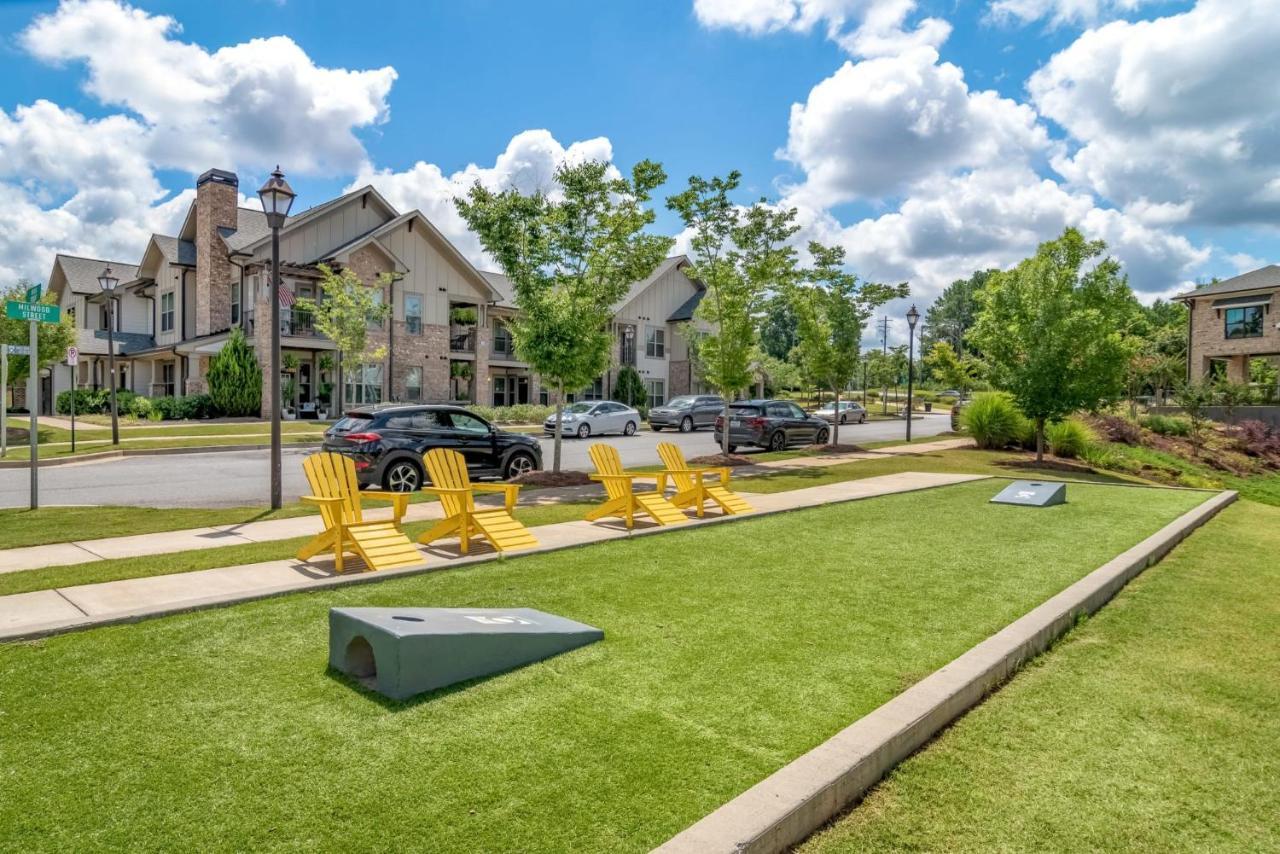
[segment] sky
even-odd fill
[[[46,279],[56,252],[137,263],[151,232],[174,234],[194,194],[194,177],[210,167],[234,170],[250,195],[278,162],[299,194],[295,211],[369,183],[402,210],[419,209],[483,269],[493,266],[453,209],[452,199],[477,180],[490,187],[547,188],[558,162],[607,158],[624,170],[644,157],[662,162],[670,178],[659,199],[682,189],[689,176],[743,172],[740,203],[767,200],[798,209],[800,245],[812,239],[845,247],[850,270],[869,280],[910,283],[911,297],[889,305],[892,343],[903,340],[907,305],[926,306],[946,284],[977,269],[1011,266],[1068,225],[1106,243],[1144,302],[1280,260],[1280,97],[1280,0],[549,0],[370,2],[223,0],[217,3],[0,2],[0,282]],[[682,239],[679,221],[659,202],[656,229]]]

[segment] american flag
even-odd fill
[[[277,290],[278,296],[278,300],[281,306],[286,307],[292,307],[295,303],[295,296],[293,292],[280,283]]]

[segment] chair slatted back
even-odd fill
[[[342,504],[321,505],[321,515],[327,529],[335,527],[340,523],[347,525],[363,522],[359,493],[359,487],[354,464],[350,458],[338,454],[323,452],[308,456],[302,464],[313,495],[324,498],[342,498]]]
[[[449,449],[437,448],[429,451],[423,456],[430,480],[434,486],[451,489],[465,488],[470,490],[471,485],[465,459],[461,453]],[[473,494],[469,492],[465,495],[440,494],[439,498],[446,518],[474,510]]]
[[[614,446],[597,442],[590,447],[589,452],[598,473],[602,475],[620,475],[624,472],[619,453]],[[625,480],[610,478],[603,481],[606,492],[610,499],[617,499],[626,496],[630,491],[630,486]]]
[[[672,443],[662,442],[657,445],[658,452],[665,468],[669,470],[687,470],[688,466],[680,448]],[[693,476],[684,472],[670,475],[678,492],[684,492],[694,487],[694,481]]]

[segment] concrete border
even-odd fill
[[[1129,582],[1238,497],[1235,491],[1222,491],[1094,571],[891,700],[741,794],[655,849],[666,854],[711,854],[717,852],[781,852],[802,841],[857,800],[893,768],[1010,678],[1024,663],[1045,650],[1074,625],[1078,617],[1096,612]]]

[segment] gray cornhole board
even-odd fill
[[[400,700],[458,682],[509,670],[602,640],[602,630],[566,618],[528,608],[496,609],[458,608],[331,608],[329,615],[330,631],[329,664],[389,698]]]
[[[1066,503],[1066,483],[1024,481],[1020,480],[1012,483],[991,499],[991,503],[998,503],[1041,507],[1057,505]]]

